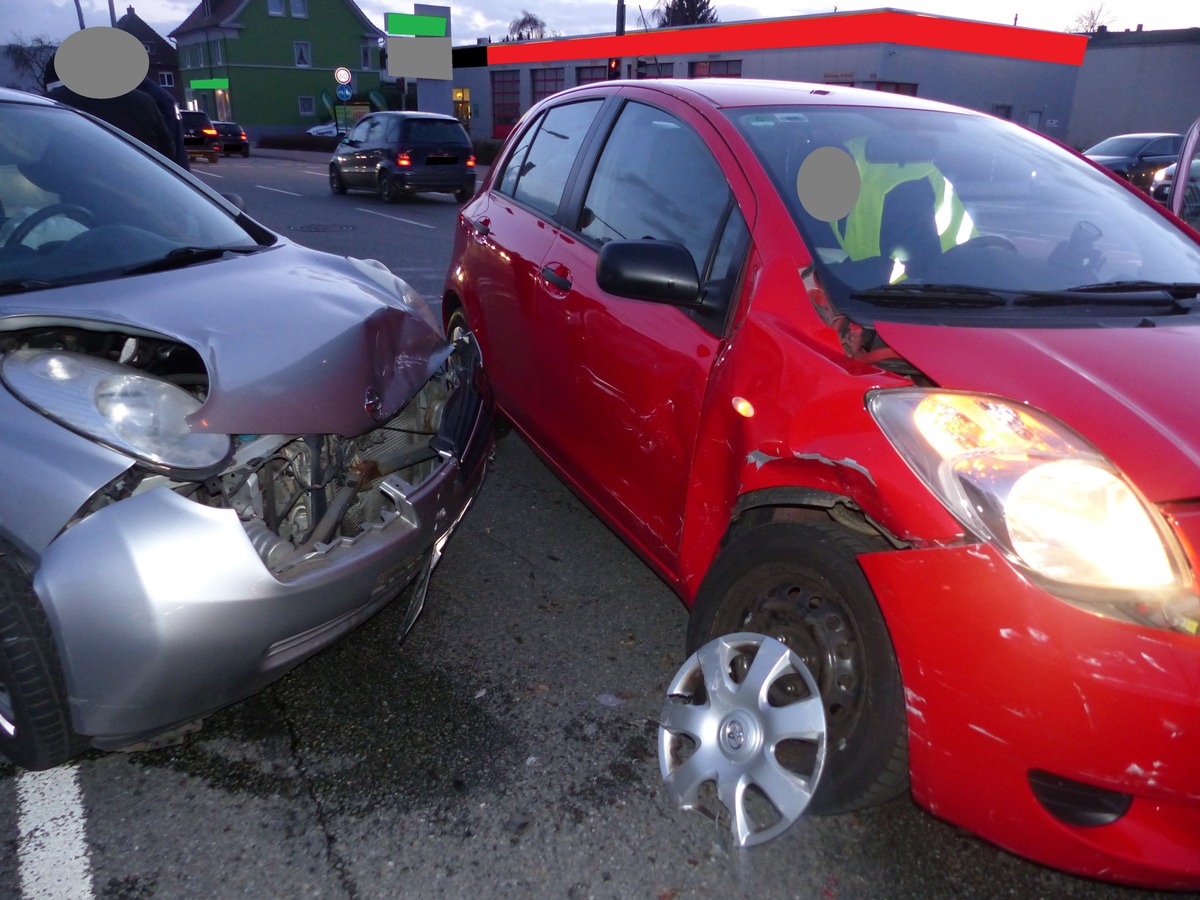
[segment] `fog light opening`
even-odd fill
[[[1031,770],[1028,775],[1029,783],[1038,802],[1053,816],[1066,824],[1079,827],[1097,827],[1112,824],[1125,815],[1132,803],[1132,795],[1097,787],[1039,770]]]

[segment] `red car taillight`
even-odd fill
[[[467,157],[466,166],[469,167],[476,167],[476,158],[473,154]]]
[[[411,166],[411,162],[410,153],[402,151],[397,154],[396,162],[398,166],[406,167]]]
[[[207,135],[212,135],[214,136],[218,134],[215,128],[205,128],[201,130]]]

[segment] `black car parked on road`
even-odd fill
[[[222,154],[227,155],[237,153],[247,158],[250,154],[250,144],[246,133],[238,123],[224,121],[214,121],[213,124],[218,134]]]
[[[469,136],[459,121],[452,116],[429,113],[385,111],[366,116],[354,126],[337,147],[329,165],[330,188],[334,194],[343,194],[349,189],[375,190],[384,202],[391,203],[403,195],[426,191],[453,193],[459,202],[466,202],[475,192],[476,162]]]

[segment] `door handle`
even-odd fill
[[[490,219],[485,216],[475,220],[467,220],[478,237],[485,237],[490,234]]]
[[[547,264],[541,271],[542,277],[553,286],[565,292],[570,291],[572,287],[572,281],[568,274],[561,274],[556,267]]]

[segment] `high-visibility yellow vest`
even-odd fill
[[[846,219],[844,234],[836,221],[830,223],[839,244],[852,261],[881,256],[880,237],[885,199],[892,189],[906,182],[922,179],[930,180],[935,196],[935,224],[943,252],[978,235],[973,222],[947,178],[930,162],[908,162],[904,164],[868,161],[865,152],[865,139],[855,138],[845,144],[859,169],[861,185],[858,201]]]

